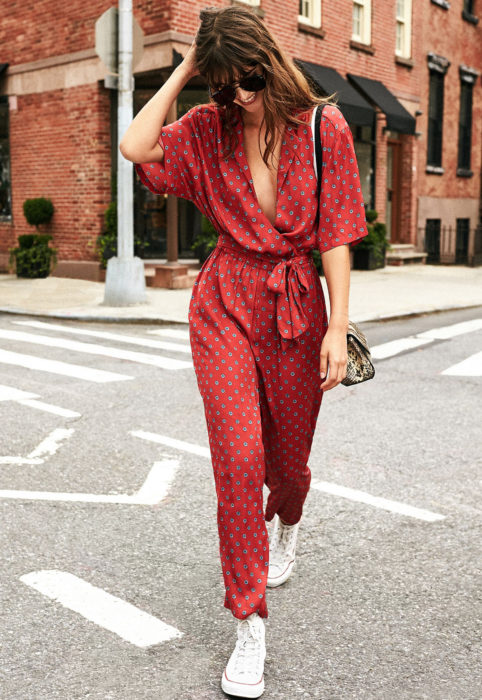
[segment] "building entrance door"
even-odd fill
[[[387,237],[391,243],[401,243],[400,216],[400,189],[401,179],[400,175],[401,161],[401,145],[399,141],[389,137],[387,144],[387,176],[386,199],[386,215]]]

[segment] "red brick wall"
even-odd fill
[[[21,96],[17,97],[18,110],[10,112],[12,200],[12,224],[0,222],[0,249],[4,251],[15,242],[15,236],[35,230],[26,222],[23,212],[23,203],[26,198],[46,197],[52,200],[56,211],[47,230],[54,235],[52,244],[59,249],[59,259],[84,260],[96,259],[93,244],[102,227],[103,214],[110,200],[110,138],[109,95],[106,89],[95,84],[70,89]]]
[[[112,0],[85,0],[81,2],[60,3],[56,0],[38,0],[34,3],[26,4],[22,2],[6,0],[2,5],[0,23],[0,45],[2,49],[1,60],[7,62],[12,66],[86,49],[95,46],[95,22],[104,11],[118,4]],[[169,28],[170,0],[133,0],[134,13],[145,34],[151,34],[163,31]]]

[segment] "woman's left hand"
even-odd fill
[[[320,386],[324,391],[332,389],[336,386],[346,377],[347,369],[347,334],[345,329],[332,328],[328,327],[322,342],[320,356],[320,375],[322,379],[325,378],[322,382]],[[326,375],[329,368],[329,376]]]

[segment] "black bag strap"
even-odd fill
[[[314,134],[315,154],[317,178],[317,195],[318,211],[317,216],[319,219],[319,207],[321,191],[322,148],[321,141],[321,118],[323,106],[318,104],[315,108],[315,121]]]

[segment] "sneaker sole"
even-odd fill
[[[286,582],[291,575],[295,562],[290,563],[285,572],[281,575],[277,577],[273,578],[268,577],[267,581],[266,586],[270,588],[274,588],[280,586]]]
[[[224,692],[237,697],[248,698],[259,698],[263,693],[265,688],[264,683],[264,675],[259,683],[252,685],[243,684],[234,682],[228,680],[225,673],[223,673],[222,681],[221,685]]]

